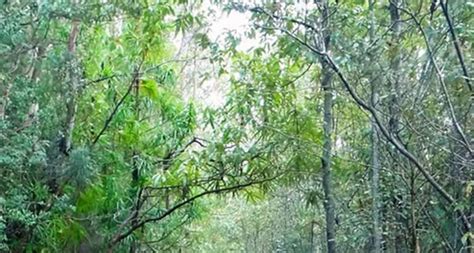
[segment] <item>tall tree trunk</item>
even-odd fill
[[[380,169],[379,152],[379,143],[377,131],[377,126],[375,121],[372,116],[371,121],[371,130],[372,134],[371,139],[371,163],[372,171],[371,184],[372,206],[372,230],[373,234],[372,237],[373,243],[371,251],[374,253],[380,253],[382,250],[382,231],[380,221],[380,211],[379,176]],[[370,0],[369,2],[370,20],[371,18],[369,36],[370,34],[370,43],[372,44],[375,40],[375,24],[374,7],[375,3],[374,0]],[[377,88],[374,81],[371,88],[371,103],[373,108],[377,110],[378,98]]]
[[[77,66],[75,58],[76,47],[76,43],[77,37],[79,33],[79,22],[73,20],[71,30],[69,35],[68,46],[69,70],[69,81],[70,83],[68,92],[69,94],[66,104],[67,112],[66,119],[66,123],[64,129],[64,140],[61,146],[61,150],[64,154],[68,154],[69,150],[71,149],[72,143],[72,136],[74,128],[77,108],[76,98],[77,94],[78,84],[79,80],[77,72]]]
[[[389,113],[390,117],[389,122],[389,129],[390,133],[398,139],[399,124],[400,110],[399,106],[400,82],[400,65],[401,61],[400,38],[401,24],[399,6],[400,8],[400,0],[391,0],[389,5],[392,28],[392,37],[391,42],[392,48],[391,48],[393,56],[391,60],[390,58],[391,64],[389,83],[390,94],[389,109]]]
[[[448,5],[448,1],[446,0],[441,0],[440,5],[442,9],[443,15],[445,16],[452,39],[453,45],[454,45],[457,56],[460,63],[463,74],[463,78],[468,88],[472,94],[473,90],[471,83],[471,79],[472,80],[469,74],[467,66],[466,66],[462,50],[456,32],[454,28],[455,26],[451,17],[449,14]]]
[[[401,2],[400,0],[392,0],[389,4],[389,8],[391,24],[391,54],[392,56],[390,60],[389,91],[389,99],[388,106],[389,116],[388,129],[389,133],[392,137],[400,141],[399,134],[400,102],[399,100],[400,86],[400,73],[401,53],[400,38],[401,26],[400,11],[399,9]],[[407,252],[406,242],[407,244],[404,228],[406,221],[403,217],[404,200],[402,195],[396,194],[399,196],[394,196],[395,220],[397,227],[395,234],[395,252],[399,253],[403,253]],[[403,161],[396,159],[391,162],[394,171],[398,171],[403,168],[398,163]]]
[[[380,169],[381,166],[379,158],[379,143],[376,124],[372,118],[371,120],[371,159],[371,165],[372,169],[371,184],[372,206],[372,217],[373,239],[373,248],[372,252],[376,253],[381,252],[382,246],[382,234],[380,208],[381,205],[380,202],[379,183]],[[376,101],[376,97],[377,95],[373,86],[372,102],[375,107]]]
[[[326,217],[326,229],[327,251],[329,253],[336,253],[335,214],[335,208],[333,192],[331,166],[332,141],[333,123],[332,111],[333,103],[333,95],[332,78],[333,74],[331,68],[323,58],[321,61],[322,67],[322,75],[321,85],[324,95],[324,120],[323,124],[324,140],[322,158],[322,182],[325,199],[324,200],[324,206]],[[329,9],[327,0],[321,1],[322,19],[322,31],[323,29],[321,48],[325,51],[329,50],[330,37],[329,28]]]
[[[332,109],[333,101],[332,97],[331,76],[327,67],[323,67],[323,76],[322,85],[324,92],[324,122],[323,126],[324,130],[324,139],[322,161],[322,168],[323,176],[322,180],[324,193],[325,197],[324,202],[324,207],[326,215],[326,228],[327,252],[332,253],[336,252],[335,229],[335,212],[334,199],[332,190],[331,159],[332,142],[331,138],[332,130]]]

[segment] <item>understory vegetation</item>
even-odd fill
[[[328,252],[474,252],[473,76],[474,1],[464,0],[233,1],[139,0],[4,0],[0,5],[0,252]]]

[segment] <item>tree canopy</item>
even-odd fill
[[[0,7],[0,252],[398,252],[474,252],[474,231],[473,82],[474,2],[467,0],[422,0],[274,1],[100,0],[79,1],[4,0]]]

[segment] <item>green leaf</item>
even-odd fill
[[[158,97],[158,85],[156,81],[151,79],[144,79],[146,80],[141,80],[140,88],[141,90],[141,94],[148,97],[153,100],[156,100]]]

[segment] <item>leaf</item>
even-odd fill
[[[260,200],[263,200],[265,197],[264,193],[259,189],[254,187],[249,187],[251,188],[247,188],[243,191],[244,197],[245,195],[246,200],[252,203],[256,203]]]
[[[158,98],[158,85],[156,81],[151,79],[144,79],[146,80],[141,80],[140,88],[141,90],[141,94],[142,94],[150,98],[150,99],[155,100]]]

